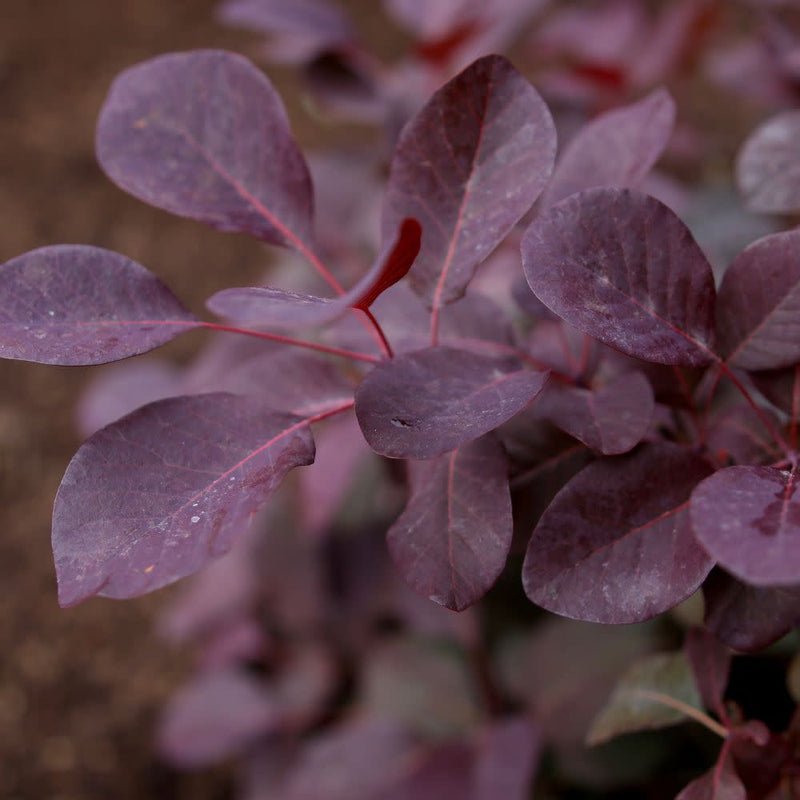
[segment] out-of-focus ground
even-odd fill
[[[64,469],[79,443],[71,421],[71,411],[90,370],[0,361],[0,797],[4,800],[45,800],[175,798],[202,800],[229,796],[225,775],[178,775],[159,763],[151,750],[152,728],[158,708],[185,671],[188,658],[157,641],[153,622],[169,591],[126,603],[95,599],[70,610],[58,609],[49,540],[51,504]],[[257,274],[266,257],[263,247],[243,237],[223,235],[148,207],[119,191],[103,176],[92,155],[95,119],[111,80],[124,67],[163,52],[201,47],[223,47],[255,55],[259,47],[254,37],[224,29],[212,20],[213,0],[0,0],[0,263],[27,250],[56,242],[82,242],[119,250],[156,272],[197,312],[208,293]],[[167,349],[176,359],[187,355],[198,344],[189,337]]]

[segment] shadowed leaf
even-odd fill
[[[71,366],[106,363],[149,351],[202,324],[175,297],[161,281],[139,264],[115,252],[85,245],[58,245],[37,249],[21,255],[0,266],[0,357]]]
[[[452,452],[434,459],[409,463],[411,489],[407,507],[387,533],[390,554],[406,582],[417,592],[452,610],[460,611],[478,601],[494,583],[504,566],[512,538],[511,500],[508,485],[508,464],[503,447],[495,438],[487,436],[466,444]]]
[[[693,781],[682,790],[675,800],[746,800],[747,792],[744,785],[735,770],[733,762],[726,752],[722,761],[717,763],[714,767],[699,778]]]
[[[640,372],[628,372],[595,391],[570,386],[554,381],[550,382],[536,403],[535,412],[595,450],[608,455],[625,453],[639,443],[649,429],[654,409],[653,391],[646,377]]]
[[[661,698],[676,700],[689,707],[700,710],[700,699],[688,661],[682,652],[654,654],[636,663],[627,671],[614,690],[606,706],[595,719],[587,738],[588,744],[599,744],[623,733],[651,729],[657,729],[684,721],[688,717],[685,713],[663,702]]]
[[[666,89],[659,89],[636,103],[604,113],[580,129],[564,150],[546,190],[543,201],[546,205],[551,205],[578,191],[598,186],[638,187],[660,156],[672,132],[675,119],[675,104]]]
[[[720,569],[714,569],[703,584],[703,592],[705,600],[705,624],[712,632],[733,649],[744,652],[753,652],[761,649],[776,641],[800,623],[800,586],[776,587],[756,587],[743,583]]]
[[[687,632],[684,643],[684,648],[692,670],[704,706],[722,717],[724,692],[727,686],[732,656],[730,649],[720,642],[710,631],[702,627],[693,627]]]
[[[794,230],[770,235],[753,243],[740,254],[725,272],[717,300],[717,330],[721,348],[730,364],[734,367],[751,370],[768,370],[789,366],[800,360],[800,265],[796,256],[800,243],[800,231]]]

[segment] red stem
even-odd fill
[[[374,364],[380,361],[378,357],[363,353],[332,347],[317,343],[300,340],[272,333],[207,322],[203,322],[198,326],[210,330],[234,333],[311,349],[316,351]]]

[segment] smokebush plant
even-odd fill
[[[135,357],[196,329],[225,334],[183,371],[136,363],[98,383],[83,405],[83,425],[93,431],[68,466],[54,505],[53,542],[60,604],[69,606],[94,596],[129,599],[207,568],[164,621],[172,638],[200,642],[202,669],[165,712],[159,747],[174,762],[193,767],[238,754],[242,761],[242,796],[291,798],[528,797],[543,743],[563,759],[561,773],[602,790],[614,781],[575,754],[576,736],[548,693],[562,677],[596,711],[617,675],[629,668],[589,730],[590,743],[694,718],[724,740],[716,754],[705,745],[681,798],[789,797],[796,788],[795,721],[776,731],[745,713],[726,692],[733,650],[752,652],[770,645],[800,622],[800,501],[796,500],[800,401],[800,235],[794,228],[753,241],[731,262],[718,288],[708,259],[676,212],[641,188],[673,132],[675,104],[663,88],[592,119],[556,154],[556,126],[542,97],[504,56],[480,56],[435,91],[398,131],[382,196],[379,245],[367,269],[358,240],[375,196],[369,183],[321,187],[335,198],[320,203],[337,223],[315,219],[312,173],[292,137],[282,102],[263,73],[238,54],[209,50],[162,56],[124,71],[111,88],[96,130],[98,160],[114,183],[153,206],[299,253],[316,283],[295,276],[290,287],[231,287],[207,299],[214,323],[189,312],[159,279],[124,255],[80,244],[45,247],[11,259],[0,268],[0,356],[52,364],[100,364]],[[620,643],[614,628],[598,628],[575,645],[571,628],[549,618],[530,641],[509,635],[515,624],[468,611],[499,581],[498,597],[517,579],[531,603],[563,618],[610,625],[645,623],[703,590],[706,626],[690,628],[682,650],[659,653],[651,626]],[[743,150],[737,170],[743,192],[757,208],[784,213],[798,210],[796,117],[789,113],[759,129]],[[427,63],[437,69],[475,33],[468,26],[452,41],[432,33]],[[369,95],[392,122],[408,110],[408,97]],[[317,163],[346,182],[359,167]],[[318,68],[330,36],[303,54]],[[414,598],[387,572],[387,552],[396,574],[428,604]],[[606,656],[585,664],[586,637]],[[115,402],[127,411],[132,394],[144,405],[116,419]],[[323,15],[319,31],[345,36]],[[543,777],[552,792],[566,779]],[[230,2],[229,17],[250,4]]]

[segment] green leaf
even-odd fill
[[[602,743],[622,733],[659,728],[678,723],[688,718],[693,710],[701,711],[701,701],[688,661],[682,652],[655,654],[633,664],[616,686],[607,704],[594,720],[587,738],[587,743],[591,745]]]

